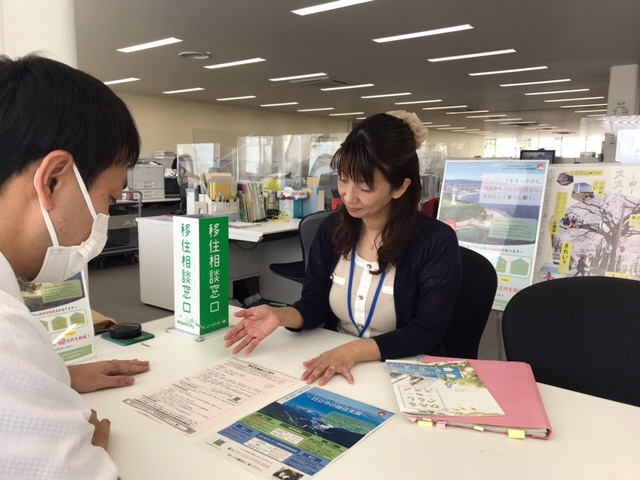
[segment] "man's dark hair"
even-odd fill
[[[89,75],[65,64],[33,54],[16,60],[0,55],[0,190],[11,176],[24,172],[31,164],[55,150],[64,150],[72,155],[76,165],[88,188],[103,171],[113,166],[134,166],[139,157],[140,139],[133,119],[125,103],[112,92],[104,83]]]

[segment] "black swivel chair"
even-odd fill
[[[319,226],[325,217],[333,213],[333,211],[322,211],[305,216],[301,220],[298,228],[303,260],[294,262],[284,263],[274,263],[269,266],[270,270],[274,273],[285,278],[295,281],[299,283],[304,283],[304,281],[309,252]]]
[[[624,403],[640,406],[640,310],[637,303],[640,298],[640,282],[632,280],[609,277],[573,277],[552,280],[527,287],[516,294],[508,303],[503,314],[502,329],[507,360],[523,361],[530,364],[537,381],[548,384]]]
[[[497,288],[497,274],[491,262],[479,253],[464,247],[460,247],[463,275],[461,287],[451,319],[443,340],[447,356],[458,358],[464,358],[477,359],[479,344],[489,317]]]

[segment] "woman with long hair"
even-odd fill
[[[289,307],[276,308],[262,305],[235,313],[242,320],[225,335],[226,347],[235,345],[234,354],[246,349],[247,354],[279,326],[295,330],[312,329],[320,326],[357,337],[353,341],[326,352],[304,363],[306,370],[301,378],[311,384],[319,378],[322,386],[337,372],[353,383],[352,368],[358,362],[399,358],[420,354],[446,355],[441,339],[445,332],[458,294],[462,272],[456,235],[450,227],[419,212],[421,193],[418,158],[416,152],[426,137],[427,131],[415,114],[398,111],[371,115],[354,128],[336,153],[331,164],[338,174],[338,188],[342,202],[336,213],[327,217],[320,226],[311,249],[301,299]]]

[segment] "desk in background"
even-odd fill
[[[549,440],[510,440],[507,435],[450,427],[443,430],[418,427],[399,414],[316,476],[317,480],[359,478],[388,480],[401,479],[536,479],[593,479],[638,480],[640,468],[640,408],[539,384],[540,392],[553,428],[553,434]],[[156,334],[156,339],[146,342],[150,347],[139,344],[128,347],[120,347],[100,338],[95,339],[98,359],[135,358],[151,360],[151,372],[137,376],[135,386],[84,394],[91,408],[112,421],[109,451],[125,480],[148,478],[156,480],[183,478],[191,479],[230,478],[237,480],[255,480],[259,478],[198,446],[197,442],[213,430],[189,437],[147,417],[123,403],[123,399],[143,394],[229,358],[232,354],[223,347],[222,336],[227,329],[201,343],[177,334],[166,333],[164,329],[173,325],[173,317],[169,317],[144,324],[145,330]],[[250,355],[240,354],[239,358],[297,377],[304,372],[301,362],[352,339],[352,337],[321,329],[296,334],[279,328]],[[339,375],[323,388],[398,413],[398,407],[384,362],[367,362],[354,367],[355,385],[350,385]],[[239,407],[231,419],[237,419],[257,409]]]
[[[291,219],[287,222],[268,221],[258,226],[229,229],[230,248],[229,253],[229,268],[230,282],[256,276],[260,277],[260,293],[262,297],[274,301],[290,304],[300,299],[301,285],[272,273],[268,268],[271,263],[300,261],[302,256],[298,232],[299,219]],[[170,310],[174,309],[173,266],[173,216],[139,217],[138,222],[138,243],[139,253],[141,302],[152,305]]]

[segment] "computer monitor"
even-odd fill
[[[542,149],[538,150],[520,150],[520,159],[527,160],[547,160],[551,163],[553,163],[555,158],[555,150],[547,150]]]

